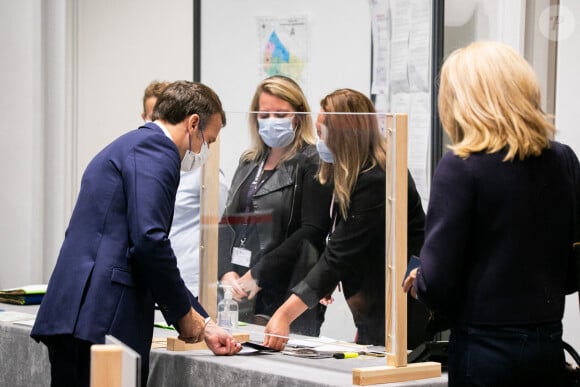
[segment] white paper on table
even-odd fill
[[[0,322],[12,322],[16,321],[33,320],[35,317],[35,315],[27,313],[18,312],[10,311],[2,311],[4,312],[0,312]]]

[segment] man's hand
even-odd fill
[[[249,269],[238,281],[239,286],[247,292],[248,296],[247,296],[250,300],[256,296],[256,295],[261,289],[253,278]]]
[[[242,348],[241,344],[235,340],[232,335],[222,328],[216,325],[213,321],[209,321],[204,330],[204,340],[209,349],[216,355],[233,355],[239,352]]]
[[[204,334],[205,320],[198,312],[191,308],[189,312],[181,318],[178,322],[180,334],[178,337],[181,340],[187,343],[195,343],[199,342],[204,338]]]

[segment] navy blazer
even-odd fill
[[[180,157],[176,146],[156,124],[149,123],[136,130],[129,132],[114,141],[100,152],[88,165],[82,179],[80,192],[45,296],[40,307],[31,336],[38,340],[57,335],[65,334],[94,343],[104,343],[106,333],[113,335],[140,353],[144,364],[148,363],[154,320],[154,303],[158,304],[167,322],[174,325],[192,306],[200,308],[197,302],[188,292],[180,275],[168,236],[173,215],[175,197],[180,177]]]

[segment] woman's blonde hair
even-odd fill
[[[516,156],[521,160],[529,156],[538,155],[549,146],[549,142],[554,136],[556,130],[540,107],[540,90],[533,70],[527,62],[510,47],[503,43],[487,41],[479,41],[455,51],[446,59],[441,71],[438,101],[440,118],[444,129],[454,144],[448,147],[458,156],[466,158],[472,153],[480,152],[495,153],[505,148],[507,152],[504,161],[513,160]]]
[[[298,84],[290,78],[280,75],[276,75],[264,79],[257,87],[250,105],[249,123],[251,142],[251,147],[242,154],[242,161],[260,160],[266,154],[268,147],[260,137],[256,111],[259,111],[259,98],[262,93],[266,93],[279,98],[287,102],[291,105],[295,112],[304,113],[295,115],[293,122],[295,126],[295,136],[290,148],[281,159],[281,161],[292,158],[295,154],[307,144],[315,144],[316,140],[309,106],[306,97]]]
[[[320,104],[323,111],[324,118],[323,123],[327,128],[327,134],[324,140],[334,158],[334,164],[321,162],[318,176],[321,183],[332,182],[334,186],[334,197],[338,204],[342,216],[346,219],[351,195],[360,173],[372,168],[377,165],[385,170],[386,146],[386,139],[380,132],[375,109],[373,104],[366,96],[359,92],[351,89],[339,89],[323,98]],[[358,114],[324,114],[326,113],[360,113]]]

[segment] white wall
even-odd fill
[[[572,19],[560,19],[560,28],[565,30],[560,33],[566,32],[573,28],[570,36],[558,41],[557,73],[556,90],[556,125],[558,132],[556,139],[570,145],[580,158],[580,134],[577,111],[580,106],[580,79],[578,72],[578,64],[580,60],[580,2],[576,0],[560,0],[560,5],[571,12],[569,13],[561,13],[562,17],[572,16]],[[580,351],[580,325],[579,294],[575,294],[567,297],[567,304],[564,322],[564,339],[572,344],[576,349]]]
[[[98,0],[78,0],[78,102],[77,142],[78,146],[78,178],[96,152],[115,138],[141,124],[142,100],[143,91],[151,80],[193,80],[193,3],[189,0]]]
[[[525,49],[524,51],[525,57],[532,66],[537,75],[541,93],[542,107],[546,112],[553,113],[553,107],[554,101],[549,86],[553,85],[549,81],[550,77],[551,63],[555,63],[555,59],[550,57],[550,40],[545,37],[540,28],[538,28],[540,16],[545,9],[549,6],[551,0],[530,0],[526,6],[526,26]],[[551,96],[550,100],[547,99]]]
[[[466,45],[476,40],[488,40],[501,41],[507,43],[523,55],[524,31],[525,3],[523,0],[512,0],[508,1],[496,0],[477,0],[477,2],[473,16],[467,23],[461,26],[451,27],[445,27],[445,35],[444,50],[446,55],[455,49]],[[461,6],[460,1],[456,1],[456,6]]]
[[[0,287],[16,286],[18,281],[28,282],[35,278],[39,281],[41,265],[36,263],[42,258],[43,220],[42,210],[43,190],[43,156],[42,105],[41,4],[41,0],[20,1],[0,0],[0,50],[2,57],[0,64],[0,112],[2,110],[0,150],[0,179],[2,186],[0,193],[0,245],[2,249],[0,256]]]
[[[106,144],[116,137],[140,125],[141,100],[144,89],[152,79],[168,80],[193,79],[193,6],[190,0],[169,0],[161,2],[154,0],[91,1],[87,0],[0,0],[0,47],[3,59],[0,63],[0,104],[3,114],[2,127],[1,176],[3,184],[1,205],[0,242],[4,249],[0,257],[0,288],[47,281],[53,267],[79,186],[81,174],[89,160]]]
[[[557,139],[568,144],[575,150],[576,154],[580,155],[580,126],[578,123],[578,108],[580,105],[580,77],[578,71],[578,64],[580,60],[580,2],[576,0],[560,0],[561,6],[567,8],[572,14],[573,20],[561,20],[562,26],[567,28],[570,24],[574,23],[573,33],[568,37],[558,41],[557,74],[557,79],[556,88],[557,92],[556,107],[556,124],[558,131]]]
[[[71,54],[67,55],[67,46],[72,40],[74,30],[71,30],[75,7],[73,2],[66,0],[42,0],[42,58],[43,68],[42,79],[38,86],[42,91],[44,112],[41,118],[44,136],[43,181],[43,216],[44,220],[41,234],[44,238],[41,253],[36,257],[41,279],[35,279],[27,282],[45,282],[44,276],[51,271],[62,240],[64,227],[67,223],[76,193],[73,173],[76,169],[75,160],[71,157],[73,125],[71,112],[75,111],[76,99],[70,92],[76,84],[76,64]],[[71,39],[66,39],[68,30]]]

